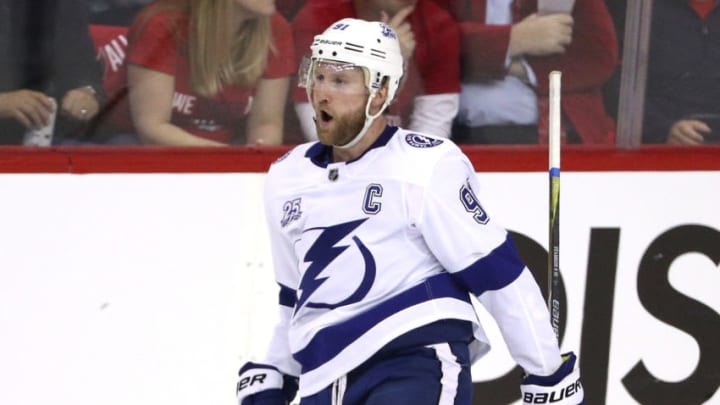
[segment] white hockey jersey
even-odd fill
[[[475,360],[490,349],[468,295],[475,294],[496,320],[513,357],[529,374],[550,375],[561,363],[560,354],[538,286],[518,256],[504,228],[495,223],[484,210],[475,193],[479,187],[473,167],[461,150],[447,139],[415,133],[396,127],[387,127],[374,145],[355,161],[332,163],[330,148],[319,143],[300,144],[272,165],[265,184],[265,208],[270,231],[274,270],[280,289],[281,323],[277,326],[266,361],[288,374],[300,376],[300,396],[316,393],[369,358],[395,338],[434,322],[448,319],[465,321],[473,325],[471,356]]]

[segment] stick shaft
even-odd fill
[[[549,88],[549,243],[548,266],[548,306],[551,317],[551,323],[558,341],[560,337],[560,312],[561,308],[560,297],[560,274],[559,270],[560,252],[559,233],[560,209],[560,156],[561,134],[561,115],[560,111],[561,71],[552,71],[549,76],[550,83]]]

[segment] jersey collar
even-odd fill
[[[323,144],[319,142],[315,142],[306,152],[305,157],[310,159],[312,163],[319,167],[326,168],[332,161],[332,147]],[[372,145],[357,158],[345,163],[351,163],[359,160],[371,150],[377,148],[385,146],[397,131],[399,127],[387,125],[381,134]]]

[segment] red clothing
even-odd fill
[[[448,13],[431,0],[418,0],[416,7],[408,18],[415,36],[416,46],[413,57],[406,70],[403,84],[389,110],[390,114],[401,116],[403,123],[407,125],[412,108],[412,103],[415,96],[437,94],[460,93],[459,49],[460,33],[456,23]],[[358,18],[351,0],[308,0],[295,17],[292,24],[296,56],[310,55],[310,46],[315,35],[320,34],[333,23],[343,18]],[[304,88],[296,88],[294,102],[307,102],[307,95]]]
[[[707,1],[689,0],[691,7],[697,12],[701,19],[705,20],[714,7],[717,1],[715,0],[711,1]]]
[[[574,126],[585,144],[614,144],[615,122],[605,111],[601,89],[603,85],[611,76],[618,63],[617,40],[612,20],[603,0],[576,0],[573,12],[574,23],[573,40],[564,54],[540,57],[526,56],[526,60],[531,66],[538,80],[537,92],[538,96],[540,142],[547,142],[548,75],[551,70],[562,70],[562,111],[564,118]],[[510,37],[511,25],[485,25],[486,0],[437,0],[440,4],[445,3],[460,23],[462,38],[461,54],[464,80],[470,82],[483,79],[500,79],[507,73],[505,64]],[[514,18],[516,22],[537,11],[537,0],[516,0],[513,4]]]
[[[302,6],[304,4],[304,0],[276,0],[275,2],[277,11],[284,16],[287,20],[291,22],[296,14]]]
[[[168,12],[160,12],[149,19],[143,27],[135,23],[130,29],[129,37],[131,41],[128,56],[128,62],[174,76],[175,82],[171,122],[196,136],[226,143],[230,142],[234,136],[244,130],[243,122],[250,109],[255,87],[226,86],[214,97],[204,97],[194,92],[189,85],[189,61],[187,57],[186,45],[176,40],[171,31],[173,17],[178,17],[179,38],[187,37],[187,17]],[[268,51],[268,60],[263,79],[287,77],[295,71],[295,60],[290,26],[280,14],[276,13],[271,17],[274,47],[276,52]]]
[[[101,114],[101,124],[103,129],[107,129],[113,132],[123,132],[130,133],[134,132],[130,115],[127,94],[127,85],[125,63],[128,43],[127,38],[128,28],[123,26],[97,25],[90,25],[89,29],[98,57],[102,62],[104,67],[103,78],[103,86],[106,96],[106,103]]]

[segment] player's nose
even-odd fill
[[[330,100],[331,91],[324,85],[319,84],[315,86],[314,85],[312,94],[313,96],[313,100],[318,103],[328,103]]]

